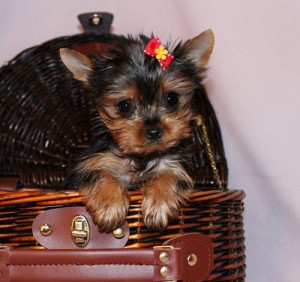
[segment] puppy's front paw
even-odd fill
[[[84,195],[85,203],[87,209],[91,215],[95,223],[98,227],[100,232],[110,232],[122,225],[124,221],[128,211],[129,205],[129,195],[127,190],[121,182],[115,181],[108,182],[102,180],[99,184],[95,184],[92,188],[87,186],[82,189],[82,194]],[[110,183],[110,185],[106,184]]]
[[[179,209],[182,204],[184,204],[189,197],[192,190],[192,180],[184,170],[179,166],[175,172],[169,169],[165,169],[162,173],[153,175],[144,186],[144,198],[142,204],[142,211],[144,222],[148,229],[158,230],[163,231],[168,225],[169,221],[178,217]]]
[[[168,225],[169,221],[177,217],[178,215],[178,202],[173,199],[164,200],[154,196],[148,196],[144,198],[142,205],[142,211],[144,222],[148,229],[161,231],[165,229]]]
[[[122,225],[124,221],[128,211],[129,203],[127,197],[104,197],[107,195],[100,195],[101,199],[100,201],[89,200],[86,204],[87,209],[90,213],[95,223],[98,227],[100,232],[110,232]],[[102,194],[104,193],[99,193]]]

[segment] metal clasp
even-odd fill
[[[76,246],[81,247],[85,247],[88,243],[90,239],[90,229],[88,221],[85,217],[81,215],[77,215],[73,220],[72,222],[71,229],[72,239]]]

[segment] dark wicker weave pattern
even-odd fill
[[[82,204],[81,196],[75,191],[52,191],[61,184],[69,170],[74,164],[76,158],[95,136],[93,128],[96,115],[93,101],[85,91],[79,82],[75,81],[60,61],[58,49],[67,47],[89,53],[104,48],[109,43],[110,35],[97,32],[94,25],[91,29],[85,25],[87,31],[82,34],[58,38],[26,50],[5,65],[0,70],[0,183],[2,177],[15,176],[19,177],[18,192],[0,192],[0,245],[21,248],[38,247],[32,235],[31,224],[36,215],[48,209]],[[127,247],[135,248],[148,247],[159,244],[163,241],[180,233],[193,232],[201,232],[210,236],[214,244],[215,256],[215,269],[207,281],[245,281],[245,248],[242,211],[244,195],[243,191],[230,190],[220,191],[216,177],[213,172],[204,136],[203,127],[195,128],[194,157],[194,167],[193,178],[197,189],[186,207],[181,208],[179,217],[170,224],[167,230],[162,233],[148,231],[142,222],[141,209],[142,191],[131,192],[130,210],[127,219],[130,226],[130,237]],[[227,165],[219,125],[213,109],[204,91],[199,111],[204,118],[211,149],[223,188],[227,186]],[[83,20],[88,25],[91,21]],[[23,189],[27,187],[40,189]]]

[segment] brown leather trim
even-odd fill
[[[1,273],[0,282],[30,282],[50,281],[53,282],[72,282],[76,281],[85,282],[101,281],[136,282],[179,280],[184,281],[202,281],[206,279],[213,267],[212,259],[213,255],[210,239],[205,235],[194,233],[177,237],[165,243],[171,246],[163,246],[159,248],[147,249],[122,249],[100,250],[27,250],[23,249],[15,250],[0,250],[0,271]],[[188,264],[187,257],[192,253],[197,257],[197,262],[193,267]],[[161,260],[161,252],[167,253],[170,259],[165,262]],[[169,270],[169,274],[164,277],[161,273],[161,269],[166,266]]]
[[[153,249],[146,250],[142,249],[138,250],[115,250],[23,250],[15,250],[11,251],[5,250],[0,250],[0,255],[8,256],[6,270],[0,261],[0,268],[3,272],[2,276],[0,279],[1,282],[42,282],[71,282],[78,281],[82,282],[105,281],[152,281],[153,273]]]
[[[208,277],[214,267],[214,251],[212,243],[210,237],[202,234],[196,233],[189,233],[173,238],[166,242],[162,245],[171,245],[175,248],[179,248],[181,251],[181,258],[182,260],[179,264],[180,268],[178,270],[179,274],[181,272],[183,273],[184,281],[201,281]],[[193,256],[192,258],[197,260],[196,264],[192,266],[187,263],[188,257],[191,258]]]
[[[100,233],[97,226],[94,224],[90,214],[86,211],[85,207],[81,207],[67,207],[52,209],[39,214],[34,220],[32,227],[32,231],[34,236],[38,242],[40,244],[46,248],[51,249],[103,249],[120,248],[124,247],[127,242],[129,235],[129,230],[128,223],[125,221],[121,227],[125,233],[124,237],[118,239],[111,233]],[[78,247],[73,241],[71,231],[72,220],[79,215],[83,215],[88,221],[90,232],[90,238],[88,244],[84,247]],[[47,224],[52,227],[52,232],[46,236],[40,232],[40,227],[45,224]]]

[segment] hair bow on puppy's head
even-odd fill
[[[163,69],[167,69],[173,60],[174,57],[169,52],[161,43],[160,39],[157,37],[153,37],[148,43],[144,51],[144,53],[148,55],[156,58]]]

